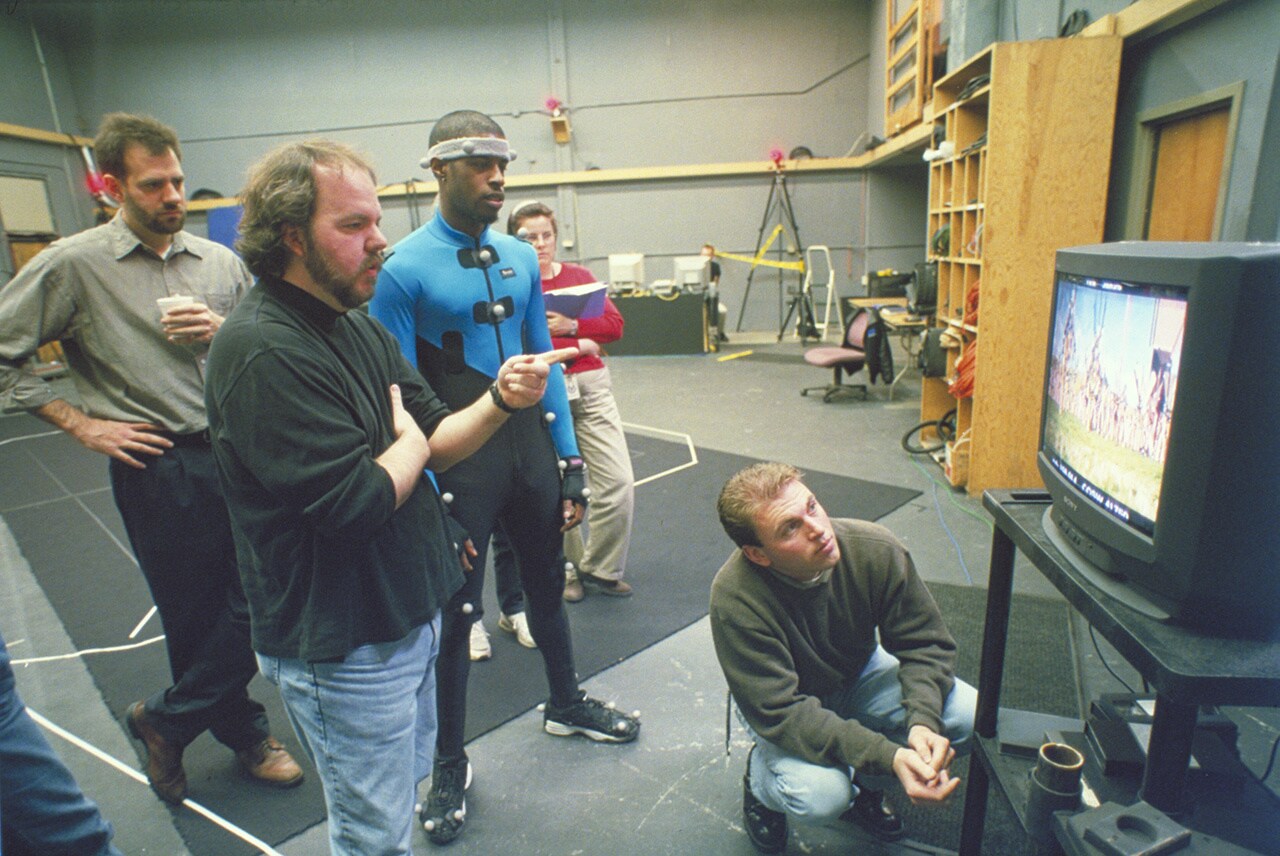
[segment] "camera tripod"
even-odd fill
[[[801,339],[819,338],[815,314],[810,296],[803,286],[804,261],[790,262],[781,259],[776,262],[762,261],[764,255],[781,234],[785,242],[777,248],[780,256],[788,252],[797,254],[801,245],[791,200],[787,187],[785,172],[779,166],[775,170],[757,240],[753,264],[748,276],[736,325],[736,330],[741,331],[743,319],[755,273],[758,265],[778,268],[778,286],[779,326],[777,338],[780,342],[793,315],[797,318],[797,332]],[[793,294],[784,311],[783,298],[785,289],[784,278],[786,268],[800,271],[802,283]],[[778,221],[766,240],[766,230],[775,216]]]

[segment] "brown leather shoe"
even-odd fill
[[[187,794],[187,779],[182,764],[183,747],[176,745],[159,734],[147,719],[143,702],[136,702],[127,709],[126,723],[129,731],[134,738],[142,742],[147,752],[146,772],[151,788],[165,802],[176,805],[181,804]]]
[[[274,787],[286,788],[296,786],[302,782],[304,775],[301,768],[278,740],[269,736],[255,746],[236,751],[236,757],[242,769],[249,777]]]

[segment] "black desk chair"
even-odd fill
[[[844,376],[855,374],[863,369],[866,363],[865,338],[871,315],[864,307],[855,311],[847,323],[842,344],[838,346],[816,347],[804,352],[804,360],[811,365],[834,370],[832,382],[824,386],[807,387],[800,391],[806,397],[810,392],[821,391],[824,403],[860,391],[862,400],[867,398],[867,385],[844,383]]]

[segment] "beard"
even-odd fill
[[[126,196],[123,201],[130,221],[140,224],[142,228],[156,234],[175,234],[183,229],[185,223],[185,210],[179,206],[164,209],[157,213],[151,213],[145,210],[132,199]],[[175,219],[162,219],[164,216],[175,212],[181,216]]]
[[[305,236],[304,267],[314,282],[332,296],[347,310],[358,308],[371,298],[372,290],[367,294],[362,293],[359,284],[359,279],[373,259],[368,259],[354,275],[346,275],[341,272],[328,254],[316,244],[308,231]]]

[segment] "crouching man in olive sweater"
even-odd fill
[[[969,749],[977,691],[953,676],[957,648],[904,546],[881,525],[846,519],[831,520],[793,466],[762,462],[737,473],[723,488],[717,505],[721,523],[738,547],[712,583],[710,617],[716,653],[743,722],[754,741],[744,778],[744,823],[753,844],[766,853],[786,848],[788,815],[807,824],[848,818],[885,841],[903,837],[903,823],[884,796],[882,788],[896,777],[913,803],[945,802],[960,783],[948,771],[953,758]]]

